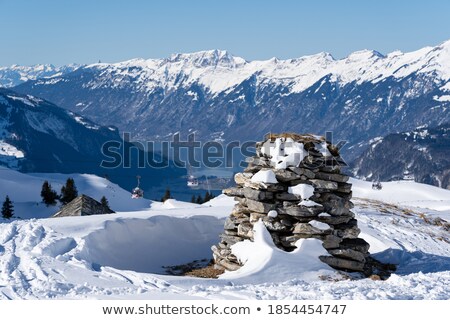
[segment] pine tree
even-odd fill
[[[196,199],[195,195],[192,195],[191,199],[191,203],[196,203]]]
[[[204,197],[204,203],[207,202],[212,199],[211,195],[207,190]]]
[[[104,196],[103,195],[100,201],[101,204],[105,212],[107,212],[111,211],[110,206],[109,208],[109,203],[106,197]]]
[[[202,204],[203,202],[203,197],[202,199],[201,195],[198,195],[196,201],[197,204]]]
[[[61,188],[61,195],[60,199],[61,201],[64,205],[70,202],[78,196],[78,192],[73,179],[72,178],[68,178],[66,182],[66,185]]]
[[[52,189],[51,184],[47,181],[45,181],[42,186],[41,193],[42,200],[47,206],[56,204],[56,200],[59,198],[57,192]]]
[[[164,195],[161,199],[161,202],[165,202],[167,199],[171,199],[172,198],[171,195],[170,190],[171,189],[167,188]]]
[[[2,213],[2,217],[6,219],[11,219],[9,218],[13,217],[14,211],[12,202],[9,197],[8,195],[7,195],[4,202],[3,203],[1,213]]]

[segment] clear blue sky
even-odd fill
[[[50,63],[58,65],[70,63],[90,63],[99,61],[114,62],[138,57],[147,58],[162,58],[176,52],[189,52],[211,49],[225,49],[248,60],[267,59],[275,56],[279,58],[291,58],[326,51],[340,59],[353,51],[367,48],[386,53],[396,50],[409,51],[428,45],[436,45],[450,38],[450,1],[444,0],[370,0],[326,0],[312,1],[290,0],[280,1],[221,0],[176,0],[156,1],[125,0],[0,0],[0,65]]]

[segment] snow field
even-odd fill
[[[163,267],[187,263],[196,260],[211,258],[210,246],[217,243],[225,221],[235,201],[225,196],[220,196],[205,204],[198,205],[171,200],[163,204],[143,199],[133,202],[129,193],[101,178],[88,175],[75,175],[75,180],[80,192],[99,196],[106,195],[112,205],[122,206],[117,214],[96,216],[4,221],[0,224],[0,299],[179,299],[450,299],[450,241],[448,232],[441,226],[431,223],[423,217],[440,217],[449,220],[447,205],[450,201],[450,191],[411,182],[385,182],[381,191],[372,190],[370,183],[352,179],[355,201],[355,213],[362,231],[360,236],[371,244],[371,253],[380,260],[398,264],[398,271],[386,281],[374,281],[369,279],[349,280],[317,259],[324,251],[319,242],[311,239],[297,241],[297,250],[287,253],[275,247],[268,232],[262,223],[255,224],[255,241],[242,241],[231,248],[244,265],[240,270],[223,274],[219,279],[204,279],[165,275]],[[45,178],[55,186],[65,181],[66,175],[23,174],[3,169],[0,173],[0,195],[9,193],[23,217],[43,216],[48,208],[35,203],[40,200],[37,192]],[[327,225],[316,225],[323,228]]]

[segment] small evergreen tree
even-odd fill
[[[192,195],[191,199],[191,203],[196,203],[196,199],[195,195]]]
[[[111,211],[110,206],[109,208],[109,203],[106,197],[104,196],[103,195],[100,201],[101,204],[105,212]]]
[[[78,192],[73,179],[72,178],[68,178],[65,185],[61,189],[61,195],[60,199],[61,201],[64,205],[70,202],[78,196]]]
[[[11,219],[9,218],[13,217],[14,211],[12,202],[9,197],[8,195],[7,195],[4,202],[3,203],[1,213],[2,213],[2,217],[6,219]]]
[[[42,184],[41,194],[42,200],[47,206],[56,204],[56,200],[59,198],[57,192],[52,189],[51,185],[48,181],[44,181],[43,186]]]
[[[203,202],[203,197],[202,199],[201,195],[198,195],[196,201],[197,204],[202,204]]]
[[[204,201],[203,201],[204,203],[210,201],[212,198],[212,194],[208,191],[207,190],[204,197]]]
[[[172,197],[171,198],[171,193],[169,188],[167,188],[164,195],[161,199],[161,202],[165,202],[167,199],[171,199]]]

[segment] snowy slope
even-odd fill
[[[352,178],[351,177],[349,182],[353,184],[352,188],[354,197],[365,199],[376,200],[392,204],[408,207],[414,207],[442,211],[448,211],[450,214],[450,200],[448,197],[450,191],[425,184],[422,184],[411,181],[404,181],[382,182],[383,189],[379,190],[374,190],[370,187],[373,183]]]
[[[233,200],[222,196],[200,206],[173,200],[163,204],[148,201],[132,202],[128,193],[100,178],[84,175],[74,178],[80,189],[95,195],[106,194],[113,206],[122,205],[120,213],[110,215],[45,219],[18,220],[0,223],[0,299],[98,298],[177,299],[432,299],[450,299],[450,238],[443,226],[432,223],[437,215],[448,220],[450,213],[447,205],[450,201],[450,191],[412,182],[402,183],[385,183],[382,191],[373,191],[369,183],[353,180],[356,206],[354,210],[364,237],[371,245],[371,250],[379,260],[398,263],[398,271],[386,281],[360,280],[348,280],[316,259],[322,248],[314,241],[299,241],[297,250],[288,254],[275,248],[262,223],[255,226],[255,242],[244,241],[232,248],[246,265],[236,272],[227,272],[218,279],[203,279],[164,275],[164,266],[176,265],[211,257],[210,245],[217,243],[225,218],[231,211]],[[9,191],[12,198],[24,202],[38,201],[33,187],[45,178],[39,175],[29,176],[6,170],[0,177],[0,191],[2,195]],[[46,178],[56,185],[65,179],[64,175],[53,175]]]
[[[103,178],[87,174],[52,174],[48,173],[42,174],[24,174],[4,167],[0,167],[0,199],[4,199],[7,194],[14,203],[15,209],[15,215],[22,218],[46,218],[59,210],[59,206],[53,206],[47,207],[41,203],[40,191],[45,180],[49,181],[53,189],[59,193],[61,188],[69,177],[73,178],[79,194],[86,194],[98,200],[104,195],[108,200],[111,208],[116,211],[121,211],[142,210],[150,207],[151,201],[144,199],[131,199],[130,193],[124,190],[117,185]]]

